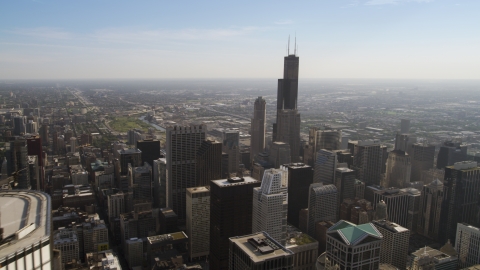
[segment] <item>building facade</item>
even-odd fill
[[[209,191],[210,186],[204,186],[202,187],[187,188],[187,194],[186,203],[187,209],[186,218],[187,216],[186,225],[187,234],[189,237],[189,252],[190,259],[193,259],[201,257],[208,256],[210,249],[210,189]]]

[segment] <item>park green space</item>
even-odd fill
[[[112,129],[118,132],[127,132],[128,130],[135,129],[139,129],[145,131],[147,131],[150,126],[142,121],[135,117],[121,116],[123,117],[116,117],[111,121],[108,124]]]

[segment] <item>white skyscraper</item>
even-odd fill
[[[253,193],[252,227],[253,233],[258,232],[265,231],[274,239],[283,245],[286,243],[286,232],[288,203],[287,196],[288,171],[279,169],[270,169],[265,171],[262,182],[260,187],[254,188]]]
[[[458,223],[457,226],[456,236],[455,249],[458,253],[458,269],[461,269],[480,264],[480,229],[472,226],[465,223]]]

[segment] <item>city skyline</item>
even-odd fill
[[[291,40],[291,53],[295,36],[297,37],[298,55],[303,56],[301,78],[368,78],[443,79],[480,79],[478,63],[480,56],[476,51],[479,40],[473,33],[479,19],[475,15],[480,3],[469,1],[415,0],[343,0],[332,2],[305,1],[291,9],[285,2],[240,3],[190,2],[186,4],[146,2],[141,4],[121,3],[108,1],[100,2],[65,3],[58,1],[22,1],[6,3],[0,14],[0,69],[1,79],[149,78],[277,78],[281,71],[281,60],[278,55],[286,55],[288,35]]]

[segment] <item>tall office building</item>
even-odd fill
[[[166,206],[167,180],[167,162],[165,158],[161,158],[154,160],[153,167],[153,186],[154,192],[153,196],[154,208],[165,208]]]
[[[146,162],[144,162],[144,165],[139,167],[133,167],[129,165],[129,175],[132,182],[131,182],[130,186],[133,190],[134,199],[138,199],[147,200],[152,202],[152,167]]]
[[[458,223],[456,230],[456,238],[455,249],[458,253],[458,269],[463,269],[472,266],[480,264],[480,229],[465,223]]]
[[[127,175],[128,173],[128,164],[131,164],[132,167],[139,167],[143,165],[141,157],[141,152],[139,149],[135,149],[131,148],[133,149],[122,149],[118,150],[118,154],[120,158],[120,169],[121,175]]]
[[[311,166],[316,163],[317,153],[320,149],[325,149],[331,151],[341,149],[341,144],[342,134],[341,130],[332,129],[324,126],[320,128],[316,127],[311,127],[309,133],[308,149],[308,153],[304,153],[304,162]]]
[[[137,147],[141,152],[141,156],[142,162],[146,162],[151,165],[153,165],[154,160],[156,160],[161,157],[160,154],[160,150],[161,146],[159,140],[150,139],[147,139],[143,140],[138,140],[136,143]]]
[[[252,224],[252,232],[259,232],[263,231],[269,234],[275,240],[283,245],[286,243],[287,223],[287,208],[288,203],[287,198],[288,171],[279,169],[270,169],[265,171],[260,187],[254,188],[253,193]]]
[[[52,245],[54,244],[52,234],[51,200],[50,196],[42,192],[25,190],[17,191],[10,191],[5,190],[0,191],[1,235],[2,244],[0,247],[0,269],[52,269],[52,262],[53,258]],[[12,209],[21,209],[21,211],[12,211]]]
[[[355,175],[355,171],[347,168],[338,168],[336,169],[335,178],[335,184],[337,188],[338,194],[337,199],[338,197],[338,205],[339,205],[346,199],[355,199],[356,195],[355,185],[356,183]]]
[[[438,241],[440,223],[440,219],[443,199],[444,197],[443,184],[438,178],[430,183],[423,186],[420,204],[419,217],[419,223],[417,228],[417,232],[422,235],[432,239]]]
[[[24,116],[17,116],[13,118],[14,134],[15,135],[21,135],[25,133],[26,133],[26,117]]]
[[[382,186],[387,188],[390,187],[396,187],[401,188],[409,186],[410,182],[411,170],[411,159],[409,155],[405,152],[400,150],[394,150],[389,152],[387,161],[386,170],[385,181],[383,181]]]
[[[454,163],[468,160],[467,153],[468,146],[459,142],[447,141],[440,147],[437,158],[437,169],[444,169],[445,167],[454,165]]]
[[[204,186],[209,185],[211,180],[221,179],[221,172],[222,152],[222,143],[215,141],[209,140],[205,140],[201,145],[197,152],[196,156],[197,170],[197,175],[196,186]]]
[[[128,266],[132,269],[135,267],[141,267],[143,262],[143,241],[140,239],[136,238],[132,238],[125,241],[125,258],[128,262]]]
[[[251,129],[250,160],[253,161],[255,156],[259,153],[263,152],[265,148],[266,119],[266,101],[260,96],[255,100],[254,107],[254,112],[253,117],[251,120]]]
[[[383,237],[373,224],[369,223],[358,225],[342,220],[341,220],[328,229],[326,241],[326,250],[325,263],[326,269],[364,269],[373,270],[380,269],[380,254]]]
[[[447,166],[445,169],[444,188],[444,195],[441,214],[440,229],[443,235],[440,238],[441,242],[445,242],[449,239],[453,242],[455,242],[456,223],[460,223],[477,224],[479,211],[478,210],[478,202],[480,191],[480,168],[477,164],[477,162],[465,161],[456,163],[452,166]]]
[[[15,189],[30,189],[31,185],[29,168],[28,149],[27,142],[23,137],[19,137],[14,140],[6,143],[6,151],[8,175],[13,175],[11,174],[16,173],[16,182]]]
[[[321,183],[316,183],[311,185],[310,186],[309,196],[308,213],[308,218],[307,225],[308,229],[307,233],[312,236],[315,235],[315,224],[320,221],[328,221],[337,222],[337,188],[333,184],[325,185]]]
[[[211,269],[220,269],[218,270],[228,269],[229,249],[229,238],[241,235],[251,234],[252,230],[253,187],[260,187],[260,182],[250,177],[238,178],[238,177],[233,178],[216,180],[211,181],[210,186],[210,264]]]
[[[227,170],[229,174],[234,174],[238,173],[241,160],[239,145],[239,130],[224,130],[222,136],[223,143],[222,150],[224,152],[228,155],[228,168]]]
[[[398,133],[396,134],[395,143],[395,150],[398,150],[406,152],[409,154],[411,154],[412,147],[417,141],[417,137],[411,134],[406,134]]]
[[[229,248],[230,252],[229,257],[228,269],[258,269],[281,270],[294,270],[294,253],[279,243],[266,232],[259,232],[257,233],[232,237],[229,240]]]
[[[77,148],[77,138],[75,137],[71,137],[70,140],[70,152],[76,152]]]
[[[335,184],[335,172],[337,165],[337,160],[336,153],[325,149],[322,149],[316,154],[317,156],[314,168],[314,177],[313,182],[316,183]]]
[[[203,186],[201,187],[187,188],[186,203],[187,210],[186,215],[186,231],[189,238],[189,255],[190,259],[208,256],[210,249],[210,189],[209,191],[210,186]]]
[[[381,246],[380,255],[380,263],[390,264],[400,269],[406,269],[407,263],[407,259],[409,244],[410,231],[407,229],[395,223],[385,220],[376,220],[371,222],[383,236],[383,241]]]
[[[178,216],[178,220],[180,224],[185,224],[186,220],[186,188],[195,187],[197,166],[196,161],[196,154],[202,143],[205,139],[206,125],[193,125],[187,127],[177,126],[167,127],[166,142],[167,172],[167,207],[170,207]]]
[[[284,164],[279,168],[288,172],[288,185],[287,193],[293,195],[288,197],[288,206],[287,219],[288,223],[298,228],[299,228],[299,216],[301,209],[304,209],[308,207],[308,199],[309,189],[313,179],[313,172],[312,167],[302,163],[292,163],[288,164]]]
[[[435,146],[422,143],[416,143],[412,145],[411,154],[411,178],[410,182],[415,182],[422,181],[422,171],[427,171],[433,168],[434,164]]]
[[[380,185],[381,176],[385,162],[384,161],[384,151],[379,141],[377,140],[364,140],[366,141],[350,142],[349,144],[349,148],[353,154],[353,168],[357,173],[357,179],[363,181],[367,186],[372,185]]]
[[[401,121],[400,132],[406,134],[404,133],[409,133],[410,129],[410,120],[408,119],[401,119]]]
[[[290,147],[288,143],[280,142],[274,142],[271,144],[270,151],[270,163],[275,167],[273,168],[278,168],[282,165],[291,163],[291,158]]]
[[[299,57],[295,55],[296,51],[294,51],[294,54],[289,54],[284,59],[284,70],[283,79],[278,79],[277,104],[277,113],[276,122],[273,126],[272,140],[284,142],[290,144],[291,161],[296,163],[299,159],[300,149],[300,115],[297,109],[298,87],[299,61]]]

